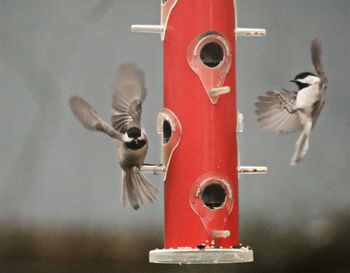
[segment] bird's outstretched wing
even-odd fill
[[[280,91],[267,91],[264,96],[258,96],[258,102],[255,103],[256,109],[255,114],[257,115],[257,119],[260,125],[264,130],[272,132],[285,133],[289,133],[299,131],[303,128],[296,110],[295,107],[296,96],[296,92],[284,90]]]
[[[119,69],[114,86],[113,100],[112,105],[116,113],[112,115],[111,119],[113,128],[118,131],[124,133],[127,129],[127,127],[131,122],[133,126],[141,127],[141,120],[142,104],[146,96],[146,92],[144,75],[143,71],[138,68],[135,64],[130,63],[122,64]]]
[[[310,49],[311,53],[311,59],[317,74],[321,80],[320,83],[320,88],[321,92],[323,92],[327,89],[327,85],[328,81],[324,71],[323,65],[321,60],[322,52],[320,41],[316,39],[312,40]],[[324,103],[325,103],[324,96],[322,96],[322,97],[313,108],[314,109],[312,115],[313,121],[313,125],[316,124],[318,118],[322,109],[323,109]]]
[[[82,98],[78,96],[72,96],[69,100],[69,104],[71,109],[73,113],[82,124],[86,128],[91,130],[100,131],[105,133],[111,137],[116,139],[122,142],[122,135],[110,126],[105,122],[98,116],[96,111],[92,107],[92,106]]]
[[[315,39],[313,40],[312,40],[310,49],[311,53],[311,59],[315,69],[317,73],[321,80],[320,84],[320,88],[322,89],[326,89],[327,87],[327,78],[324,71],[323,65],[321,61],[322,50],[321,45],[319,40]]]

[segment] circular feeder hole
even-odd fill
[[[166,120],[164,120],[163,123],[163,144],[167,144],[168,143],[170,138],[171,138],[172,132],[172,130],[170,122]]]
[[[217,43],[215,42],[210,42],[203,46],[200,52],[200,56],[202,63],[209,67],[213,68],[219,65],[222,60],[223,62],[224,54],[222,47]]]
[[[206,206],[211,209],[221,209],[226,200],[226,192],[224,188],[221,184],[216,183],[212,183],[212,184],[207,185],[204,189],[202,193],[202,200],[205,205]]]

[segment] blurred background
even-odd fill
[[[158,163],[160,159],[159,137],[156,133],[156,116],[162,105],[162,44],[158,35],[137,34],[129,32],[131,24],[158,24],[160,11],[159,0],[138,1],[134,0],[60,0],[0,0],[0,141],[0,272],[254,272],[334,272],[341,273],[350,272],[350,212],[350,185],[348,174],[350,163],[350,94],[349,90],[350,80],[350,2],[346,0],[329,1],[325,0],[237,0],[238,23],[240,27],[258,27],[268,29],[267,38],[239,38],[237,42],[237,79],[238,107],[245,116],[245,131],[239,138],[242,165],[267,165],[270,174],[261,176],[242,176],[240,180],[240,213],[242,243],[252,246],[255,256],[255,263],[212,266],[177,266],[148,264],[148,250],[162,247],[163,227],[163,197],[161,193],[154,205],[147,204],[137,212],[121,205],[121,173],[116,161],[114,141],[102,134],[87,132],[73,117],[67,105],[68,97],[73,94],[81,95],[92,103],[102,117],[109,121],[113,78],[118,66],[125,61],[137,62],[145,71],[148,96],[144,106],[143,123],[150,137],[150,145],[147,162]],[[288,167],[297,135],[280,136],[262,132],[254,118],[254,103],[257,96],[270,89],[294,88],[288,81],[301,71],[313,70],[309,54],[310,40],[320,38],[324,51],[323,59],[329,82],[326,104],[318,122],[312,133],[309,153],[303,162],[295,167]],[[162,192],[161,177],[149,176]]]

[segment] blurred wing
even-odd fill
[[[118,131],[124,133],[126,130],[128,124],[133,123],[133,126],[141,127],[141,120],[142,104],[146,96],[146,92],[144,75],[143,71],[139,69],[136,65],[131,63],[121,65],[118,71],[114,87],[113,101],[112,105],[116,112],[111,118],[112,122],[112,126]]]
[[[258,102],[255,103],[256,109],[255,113],[258,121],[263,130],[270,131],[270,132],[289,133],[299,131],[303,128],[298,115],[294,108],[296,99],[296,92],[287,91],[286,89],[281,91],[270,91],[266,92],[264,96],[258,96]]]
[[[324,97],[323,95],[323,99],[320,100],[316,102],[313,106],[312,116],[313,126],[314,127],[316,123],[323,108],[325,102]]]
[[[310,47],[311,55],[311,59],[317,73],[321,80],[320,85],[321,89],[326,89],[327,87],[327,78],[325,75],[323,66],[321,60],[322,50],[321,45],[319,40],[315,39],[311,42],[311,49]]]
[[[77,96],[72,96],[69,100],[69,104],[72,111],[76,118],[82,123],[84,127],[91,130],[100,131],[105,133],[111,137],[122,141],[122,135],[111,127],[98,116],[96,111],[92,107],[91,105],[82,98]]]

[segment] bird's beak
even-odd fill
[[[290,82],[296,83],[298,81],[294,80],[290,80]]]

